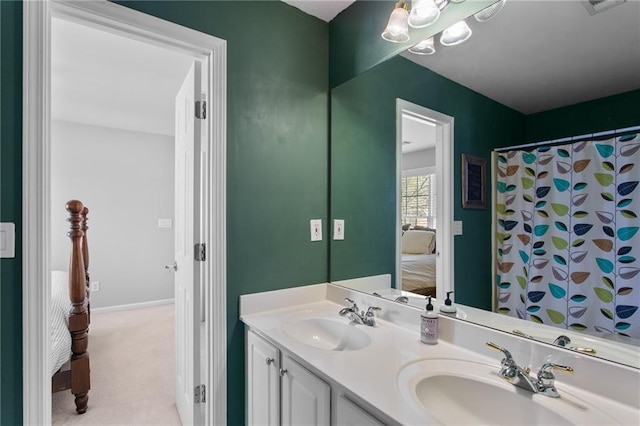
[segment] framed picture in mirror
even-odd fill
[[[484,158],[462,153],[462,207],[472,209],[486,209],[486,159]]]

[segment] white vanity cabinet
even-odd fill
[[[329,385],[297,363],[290,357],[285,355],[282,360],[281,400],[282,418],[282,425],[288,426],[309,425],[330,425],[330,402],[331,394]]]
[[[340,395],[337,400],[336,407],[336,424],[340,426],[384,426],[384,424],[376,419],[361,407],[357,405],[344,395]]]
[[[330,386],[324,381],[303,367],[289,356],[284,354],[275,346],[249,329],[247,333],[246,365],[247,375],[247,424],[252,425],[268,425],[272,426],[281,425],[293,426],[302,425],[330,425],[331,407],[331,399]]]
[[[249,330],[247,336],[246,361],[247,383],[247,424],[252,425],[262,425],[275,426],[280,425],[280,352],[276,347]]]

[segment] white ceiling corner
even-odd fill
[[[316,17],[326,22],[330,21],[342,11],[352,4],[356,0],[282,0],[283,2],[299,9],[308,14]]]

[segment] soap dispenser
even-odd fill
[[[431,298],[429,295],[427,304],[425,310],[421,313],[420,330],[420,339],[422,343],[429,344],[438,344],[438,314],[434,311],[434,307],[431,303]]]
[[[456,306],[454,306],[450,298],[450,294],[454,291],[450,291],[445,294],[447,295],[443,305],[440,306],[440,312],[451,316],[455,316],[457,311],[457,310]]]

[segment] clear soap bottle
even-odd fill
[[[456,316],[457,309],[455,305],[454,306],[450,298],[450,294],[454,291],[450,291],[445,294],[447,295],[443,305],[440,306],[440,312],[451,316]]]
[[[428,302],[424,310],[421,314],[420,329],[420,339],[422,343],[429,344],[438,344],[438,314],[434,311],[434,307],[431,303],[431,297],[428,297]]]

